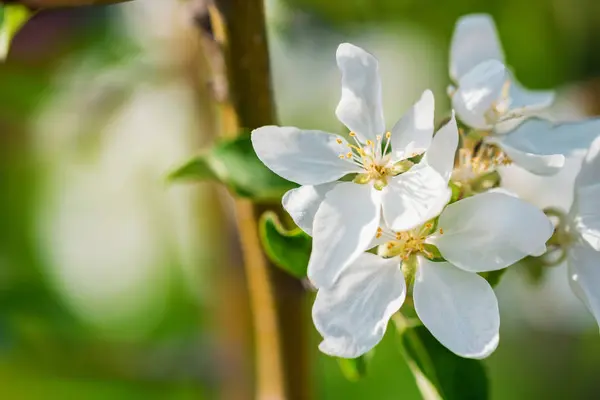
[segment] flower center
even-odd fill
[[[475,140],[467,138],[463,136],[464,147],[460,149],[456,167],[453,171],[451,180],[462,183],[468,183],[483,175],[493,171],[500,166],[506,166],[512,164],[512,160],[497,146],[493,144],[486,143],[481,140]]]
[[[376,135],[376,141],[368,140],[363,143],[358,139],[356,133],[350,132],[349,136],[354,140],[354,143],[347,143],[348,151],[339,155],[339,158],[347,160],[361,167],[365,171],[356,176],[354,182],[360,184],[366,184],[372,182],[377,190],[381,190],[387,185],[389,176],[394,176],[406,171],[412,166],[412,162],[405,160],[395,164],[391,161],[390,146],[391,132],[387,132],[384,136]],[[343,141],[339,138],[336,143],[343,145]]]
[[[389,258],[398,256],[404,261],[408,260],[412,255],[422,254],[429,258],[434,258],[434,254],[426,247],[431,246],[426,243],[427,237],[432,233],[433,223],[428,223],[420,227],[412,230],[400,232],[386,231],[379,227],[375,238],[389,238],[390,240],[379,246],[378,253],[385,258]],[[443,234],[443,229],[440,228],[438,233]]]

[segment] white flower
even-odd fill
[[[501,122],[531,114],[549,106],[554,100],[554,91],[533,91],[523,88],[504,64],[504,56],[494,23],[491,17],[485,14],[473,14],[462,17],[457,21],[451,44],[450,57],[450,76],[458,85],[452,99],[454,107],[460,119],[471,127],[484,130],[490,129]]]
[[[487,147],[501,149],[498,159],[505,163],[510,161],[535,174],[542,175],[550,175],[556,173],[564,164],[564,151],[557,150],[545,151],[518,130],[512,131],[523,119],[549,106],[554,98],[554,91],[533,91],[523,88],[504,64],[504,55],[496,31],[495,25],[490,16],[483,14],[466,15],[458,20],[452,40],[450,55],[450,76],[457,83],[457,88],[451,87],[452,104],[459,118],[467,125],[478,130],[486,131],[488,136],[483,139]]]
[[[458,132],[454,118],[438,132],[433,140],[434,97],[430,91],[425,91],[420,99],[389,132],[385,131],[381,102],[381,88],[377,60],[367,52],[350,44],[341,44],[337,51],[337,62],[342,74],[342,96],[336,111],[338,117],[350,130],[351,144],[340,136],[320,131],[301,130],[293,127],[266,126],[252,131],[252,142],[257,155],[266,166],[283,178],[304,185],[286,193],[282,204],[300,228],[313,236],[313,247],[308,269],[308,277],[316,287],[332,285],[343,269],[367,249],[383,217],[388,225],[397,230],[411,229],[438,215],[450,197],[448,182],[453,167],[458,138]],[[336,182],[339,178],[352,173],[358,174],[353,182]],[[408,158],[427,153],[416,166]]]
[[[403,270],[415,265],[413,296],[415,310],[425,326],[443,345],[460,356],[472,358],[484,358],[493,352],[498,344],[499,315],[496,297],[489,283],[476,273],[502,269],[529,255],[541,255],[545,250],[545,244],[554,229],[548,218],[536,207],[515,197],[500,193],[487,192],[448,205],[440,216],[435,231],[431,222],[406,232],[394,232],[384,228],[378,231],[378,239],[386,243],[379,246],[379,253],[387,258],[368,253],[363,254],[343,272],[334,286],[319,289],[313,308],[313,318],[316,328],[324,338],[319,349],[332,356],[354,358],[373,348],[383,337],[388,320],[401,306],[406,296],[407,287]],[[435,245],[446,262],[432,262],[428,245]]]
[[[571,286],[574,292],[588,308],[600,325],[600,139],[596,139],[585,158],[575,183],[574,200],[568,215],[568,223],[565,229],[566,236],[561,239],[566,246],[568,267]]]

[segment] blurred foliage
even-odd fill
[[[362,29],[366,26],[383,27],[390,29],[404,25],[416,27],[434,36],[446,49],[449,44],[455,21],[458,17],[470,13],[490,13],[496,21],[508,62],[517,72],[517,77],[528,86],[534,88],[545,88],[552,87],[568,82],[597,77],[600,70],[600,54],[596,50],[596,45],[600,40],[600,2],[593,0],[533,0],[525,2],[518,0],[505,0],[501,2],[492,2],[484,0],[454,0],[450,2],[442,0],[356,0],[352,1],[334,0],[325,2],[318,0],[285,0],[288,6],[301,10],[319,26],[330,25],[346,30]],[[290,22],[288,32],[292,34],[294,24]]]
[[[368,353],[352,359],[347,359],[339,358],[338,361],[341,370],[345,377],[350,381],[354,382],[359,380],[367,375],[369,360],[373,357],[374,351]]]

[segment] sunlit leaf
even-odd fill
[[[279,200],[285,192],[299,186],[280,177],[272,172],[257,158],[248,135],[244,135],[235,139],[219,142],[208,152],[197,157],[187,162],[170,174],[171,180],[194,180],[198,181],[215,180],[226,184],[233,192],[242,197],[247,197],[260,201],[266,201]]]
[[[288,230],[282,227],[276,214],[272,212],[265,212],[261,218],[259,227],[261,240],[266,253],[273,263],[293,276],[301,279],[306,277],[307,273],[307,268],[311,250],[312,243],[312,239],[299,228]]]
[[[9,51],[11,42],[18,31],[29,19],[34,14],[28,8],[22,5],[14,4],[8,5],[0,5],[1,9],[0,14],[1,14],[0,21],[0,59],[4,61]]]
[[[406,327],[401,331],[401,339],[404,354],[417,382],[424,399],[463,400],[484,400],[489,398],[489,389],[485,368],[481,361],[470,359],[462,358],[449,351],[434,338],[424,326]]]

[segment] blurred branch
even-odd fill
[[[309,399],[311,393],[307,344],[304,307],[304,295],[301,283],[270,265],[262,250],[258,237],[258,219],[264,210],[243,199],[237,199],[235,204],[238,229],[242,246],[251,308],[253,316],[256,365],[256,399]],[[212,88],[216,99],[220,105],[220,133],[226,136],[235,136],[245,131],[276,122],[272,90],[263,0],[197,0],[193,3],[195,20],[204,41],[207,57],[212,69]]]
[[[33,9],[55,8],[60,7],[72,7],[96,5],[105,5],[121,3],[130,1],[132,0],[0,0],[0,3],[5,4],[21,4]]]

